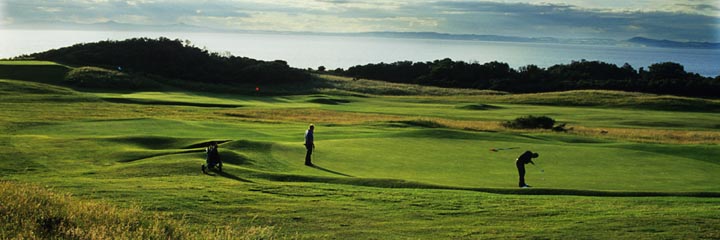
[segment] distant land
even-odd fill
[[[431,32],[367,32],[365,33],[350,33],[346,35],[368,36],[381,37],[404,38],[439,39],[454,40],[477,41],[521,42],[542,43],[574,44],[593,45],[635,46],[650,47],[673,48],[691,48],[714,49],[720,49],[720,43],[702,42],[685,42],[666,40],[659,40],[641,37],[636,37],[625,40],[620,40],[596,38],[565,38],[543,37],[519,37],[513,36],[491,35],[461,34],[451,34]]]
[[[122,23],[111,21],[98,23],[86,24],[63,22],[34,22],[18,23],[2,26],[9,29],[51,29],[109,31],[137,31],[188,32],[219,32],[269,34],[293,34],[327,36],[371,37],[394,38],[427,39],[477,41],[512,42],[539,43],[574,44],[589,45],[629,46],[644,47],[677,48],[712,49],[720,49],[720,42],[686,42],[654,39],[643,37],[635,37],[624,40],[597,38],[567,38],[545,37],[528,37],[493,35],[465,34],[455,34],[432,32],[375,32],[341,33],[306,32],[274,31],[250,30],[230,30],[198,26],[182,23],[162,25],[146,25]]]
[[[677,48],[701,48],[720,49],[720,43],[700,42],[681,42],[666,40],[658,40],[640,37],[634,37],[626,41],[634,43],[646,46],[656,47]]]

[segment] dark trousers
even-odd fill
[[[310,166],[312,165],[311,158],[312,152],[313,150],[312,145],[310,146],[306,146],[307,151],[305,159],[305,165]]]
[[[525,182],[525,167],[522,165],[518,165],[517,168],[518,168],[519,180],[519,187],[522,187],[526,185]]]

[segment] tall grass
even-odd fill
[[[34,185],[7,181],[0,181],[0,239],[274,239],[278,238],[273,227],[254,227],[239,229],[228,226],[218,227],[207,226],[199,231],[193,230],[181,221],[165,218],[156,214],[149,217],[149,213],[143,213],[139,207],[121,208],[115,207],[102,202],[79,200],[67,194],[60,194]]]
[[[227,117],[245,119],[245,120],[270,121],[313,123],[338,124],[347,125],[383,121],[395,121],[408,119],[408,117],[395,115],[346,112],[317,109],[303,108],[299,109],[237,109],[216,111],[216,113]]]
[[[507,94],[504,92],[489,90],[466,89],[452,88],[446,88],[399,83],[393,83],[382,81],[363,79],[355,79],[344,77],[329,75],[315,75],[320,79],[325,82],[327,88],[337,90],[379,95],[423,95],[436,96],[479,95],[498,95]]]
[[[572,131],[573,134],[596,137],[624,140],[643,143],[661,143],[684,144],[716,144],[720,143],[720,132],[714,131],[700,131],[678,130],[645,129],[629,128],[595,128],[579,126],[575,126]]]

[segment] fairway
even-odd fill
[[[122,208],[137,206],[147,214],[186,221],[192,230],[227,224],[232,228],[270,227],[277,238],[387,239],[561,238],[633,239],[638,238],[720,238],[720,178],[715,177],[720,170],[720,113],[709,111],[658,110],[636,106],[589,106],[518,103],[504,95],[440,96],[389,96],[319,90],[312,94],[288,95],[246,95],[182,90],[117,92],[76,89],[41,74],[41,78],[0,79],[0,180],[35,184],[82,199],[102,201]],[[549,116],[575,129],[567,132],[504,129],[499,123],[528,115]],[[199,166],[205,162],[204,148],[212,141],[220,142],[219,149],[225,171],[202,174]],[[526,179],[531,189],[519,189],[515,159],[527,149],[540,154],[535,166],[528,164]],[[304,166],[303,133],[310,123],[316,124],[313,167]],[[58,67],[53,62],[0,62],[1,69]]]

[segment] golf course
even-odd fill
[[[65,65],[53,61],[0,61],[0,185],[0,238],[142,239],[462,239],[719,239],[720,231],[720,99],[599,90],[584,90],[519,94],[487,90],[455,89],[385,82],[313,73],[312,84],[238,85],[203,85],[150,77],[153,83],[135,88],[103,87],[104,82],[71,84],[67,76],[83,71],[135,78],[117,69]],[[565,126],[559,130],[506,128],[503,123],[525,116],[546,116]],[[526,149],[540,154],[528,165],[525,180],[532,188],[519,188],[515,161]],[[224,169],[203,174],[207,145],[217,141]],[[305,166],[304,132],[310,124],[315,124],[313,166]]]

